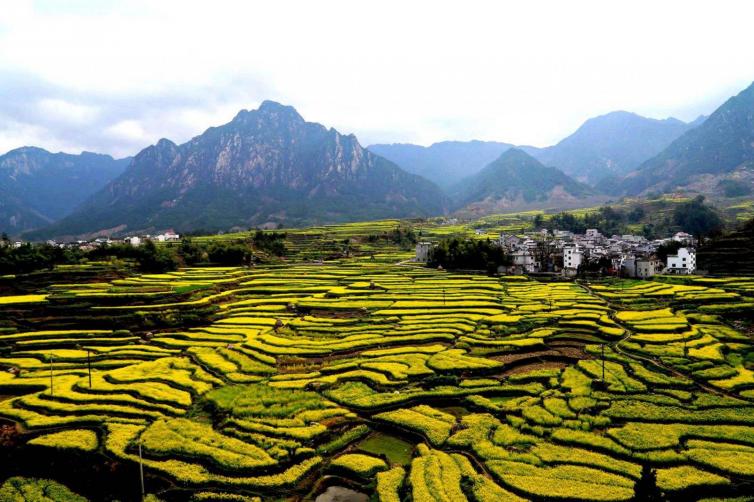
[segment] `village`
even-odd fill
[[[693,274],[698,272],[695,247],[697,243],[693,236],[684,232],[678,232],[669,238],[649,240],[642,236],[632,234],[604,236],[596,229],[587,229],[583,235],[567,231],[542,229],[521,234],[501,233],[495,243],[501,247],[510,259],[509,265],[499,267],[498,272],[507,275],[534,275],[572,277],[586,273],[645,279],[661,273],[668,274]],[[101,237],[95,239],[66,242],[46,241],[51,246],[75,248],[86,251],[113,244],[124,244],[138,247],[149,241],[160,243],[180,241],[180,235],[169,230],[157,235],[135,235],[117,239]],[[416,243],[414,262],[426,263],[435,244],[427,240]],[[0,246],[21,247],[24,241],[11,241],[5,238],[0,241]],[[677,250],[663,256],[660,251],[663,247]]]
[[[51,246],[65,248],[77,248],[83,251],[89,251],[103,246],[107,246],[115,244],[124,244],[138,247],[147,241],[160,242],[176,242],[180,241],[180,235],[170,230],[160,234],[154,235],[128,236],[123,238],[117,239],[106,237],[100,237],[90,240],[80,240],[65,242],[59,242],[55,240],[49,240],[45,243]],[[26,242],[18,240],[12,241],[4,235],[0,240],[0,247],[7,246],[18,248],[24,245]]]
[[[671,237],[651,241],[642,236],[632,234],[604,236],[596,229],[587,229],[584,234],[576,234],[569,231],[544,229],[534,232],[526,232],[522,236],[509,233],[501,233],[497,243],[511,259],[510,265],[498,267],[501,274],[558,275],[570,278],[587,272],[631,278],[649,278],[657,274],[692,274],[697,272],[694,236],[684,232],[678,232]],[[424,241],[416,245],[415,262],[427,262],[434,244]],[[662,247],[678,247],[676,251],[661,259],[659,252]]]

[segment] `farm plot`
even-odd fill
[[[754,480],[754,354],[750,338],[725,322],[725,315],[701,311],[703,305],[742,303],[745,290],[711,284],[625,283],[542,283],[521,278],[465,275],[359,257],[324,263],[293,263],[249,268],[201,268],[77,284],[52,284],[35,293],[43,301],[8,301],[8,326],[0,334],[0,420],[14,425],[12,454],[47,455],[87,464],[107,462],[132,467],[142,461],[148,490],[172,500],[240,500],[246,497],[316,497],[326,485],[341,483],[382,501],[413,500],[631,500],[646,471],[655,470],[655,489],[680,500],[751,494]],[[6,490],[32,490],[51,481],[12,477]],[[42,315],[23,325],[15,316],[24,309]]]

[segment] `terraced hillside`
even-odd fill
[[[67,495],[51,500],[139,500],[139,463],[143,464],[145,492],[164,500],[335,500],[338,495],[383,501],[632,500],[637,486],[656,476],[650,487],[675,500],[745,497],[754,493],[754,355],[748,319],[754,306],[754,280],[743,278],[607,282],[584,284],[455,274],[398,263],[406,254],[385,249],[379,261],[365,256],[317,264],[297,263],[249,268],[193,268],[165,274],[51,283],[25,293],[0,296],[0,432],[1,496],[25,501],[46,490]]]

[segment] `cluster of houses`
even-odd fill
[[[537,232],[530,232],[520,235],[501,233],[498,242],[511,258],[512,264],[501,268],[500,272],[512,274],[526,274],[549,273],[572,277],[584,270],[596,271],[607,274],[636,278],[647,278],[659,273],[690,274],[696,272],[696,253],[694,247],[695,241],[690,234],[679,232],[669,238],[649,241],[643,236],[629,234],[623,235],[604,236],[596,229],[589,229],[583,234],[559,230],[552,232],[544,229]],[[671,241],[678,242],[681,246],[675,255],[668,255],[665,263],[657,257],[658,247]],[[433,244],[429,242],[419,242],[416,247],[415,261],[424,262],[428,260]]]
[[[164,233],[156,235],[131,236],[120,239],[112,239],[108,237],[101,237],[91,240],[81,240],[70,242],[60,242],[53,240],[49,240],[45,243],[52,246],[70,248],[78,248],[84,250],[91,250],[105,245],[120,244],[126,244],[137,247],[149,240],[156,242],[176,242],[180,240],[180,235],[170,230]],[[0,241],[0,246],[6,245],[11,246],[16,248],[20,247],[25,243],[22,241]]]
[[[156,242],[175,242],[180,240],[180,235],[175,233],[172,231],[167,231],[167,232],[153,236],[148,235],[144,236],[136,236],[126,237],[123,241],[124,243],[129,244],[135,247],[139,246],[143,243],[148,240],[152,240]]]

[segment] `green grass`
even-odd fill
[[[356,445],[356,449],[375,455],[384,455],[392,465],[406,466],[410,463],[414,446],[412,443],[392,435],[379,432],[376,432]]]

